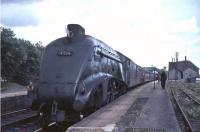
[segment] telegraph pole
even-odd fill
[[[154,90],[155,88],[155,67],[153,67],[154,79]]]
[[[155,67],[152,65],[153,70],[151,71],[153,71],[154,81],[154,90],[155,88]]]

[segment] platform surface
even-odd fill
[[[179,132],[180,130],[172,105],[168,96],[166,90],[162,89],[158,82],[157,84],[156,82],[155,88],[154,90],[154,86],[150,86],[148,89],[142,91],[139,95],[140,99],[142,97],[148,97],[148,101],[144,107],[143,111],[140,116],[135,122],[133,127],[138,128],[143,128],[154,129],[154,128],[171,132]]]
[[[16,91],[16,92],[2,93],[0,94],[0,98],[14,97],[15,96],[27,95],[27,91]]]
[[[154,89],[153,81],[140,87],[136,89],[130,91],[124,95],[123,95],[116,100],[102,108],[97,111],[79,122],[68,128],[67,132],[80,132],[84,131],[91,132],[102,132],[104,131],[109,132],[114,131],[119,132],[123,131],[138,132],[142,131],[149,132],[149,131],[154,132],[179,132],[180,130],[170,101],[165,90],[161,88],[159,83],[156,83],[156,88]]]

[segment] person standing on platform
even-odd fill
[[[166,67],[164,67],[163,71],[162,69],[161,78],[161,85],[163,89],[165,88],[165,84],[167,79],[167,75],[165,71]]]

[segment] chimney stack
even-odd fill
[[[179,53],[177,51],[175,54],[176,58],[176,62],[178,62],[178,57]]]
[[[185,61],[187,61],[187,56],[185,56]]]

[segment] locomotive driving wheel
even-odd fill
[[[113,101],[114,99],[114,94],[113,94],[115,86],[114,80],[110,80],[108,84],[107,95],[107,103],[109,103]]]
[[[103,94],[102,85],[101,84],[99,85],[98,86],[93,95],[94,103],[94,110],[96,110],[101,107]]]

